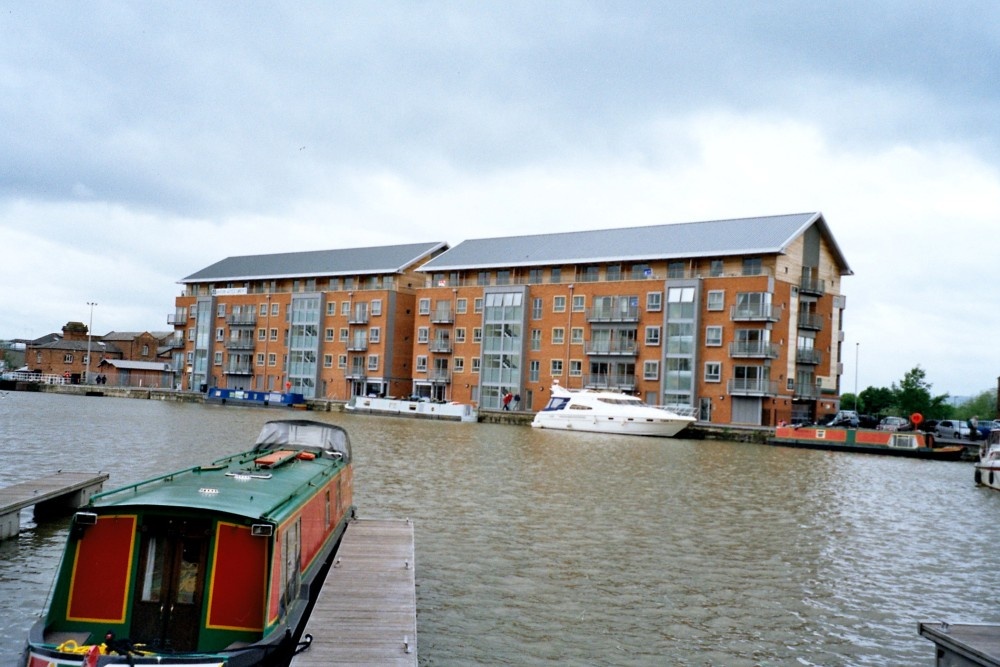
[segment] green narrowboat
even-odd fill
[[[348,434],[338,426],[310,420],[267,421],[252,450],[97,495],[73,517],[62,562],[57,573],[46,616],[32,626],[24,656],[24,667],[52,667],[156,664],[195,667],[236,667],[287,664],[298,642],[310,608],[317,595],[349,518],[353,515],[351,451]]]

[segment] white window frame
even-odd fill
[[[722,346],[723,340],[723,327],[719,325],[711,325],[706,326],[705,341],[705,347],[718,347]],[[712,335],[717,332],[717,337]]]
[[[706,298],[706,309],[709,311],[723,311],[725,307],[725,294],[724,290],[708,290]]]

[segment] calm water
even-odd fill
[[[1000,571],[989,560],[1000,540],[1000,494],[974,487],[971,463],[924,462],[720,442],[644,439],[535,431],[524,427],[448,423],[310,412],[310,417],[342,424],[350,431],[355,450],[356,500],[360,516],[414,518],[417,556],[418,646],[421,665],[933,665],[934,645],[916,634],[918,620],[1000,622]],[[4,485],[60,469],[105,470],[112,487],[248,447],[265,420],[293,416],[285,411],[10,392],[0,400],[0,447],[5,467],[0,483]],[[43,610],[63,544],[66,523],[35,526],[25,513],[28,529],[0,546],[0,665],[14,665],[29,626]]]

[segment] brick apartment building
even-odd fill
[[[462,241],[453,248],[438,243],[227,258],[186,278],[172,320],[186,346],[175,353],[175,369],[184,376],[184,388],[222,387],[296,391],[311,397],[344,400],[360,394],[417,395],[497,409],[506,390],[520,395],[522,409],[540,410],[555,379],[566,387],[601,387],[630,392],[653,404],[680,404],[693,407],[704,422],[770,425],[782,420],[817,418],[838,409],[843,336],[841,278],[852,273],[821,213],[803,214]]]

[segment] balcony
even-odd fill
[[[348,318],[348,323],[354,325],[364,325],[368,324],[370,319],[367,310],[362,311],[356,311],[351,313]]]
[[[732,306],[730,310],[730,319],[733,321],[755,321],[776,322],[780,320],[780,313],[770,304],[759,304],[761,305],[744,306],[742,305]]]
[[[252,364],[249,362],[229,362],[224,368],[224,373],[228,375],[253,375]]]
[[[226,323],[231,327],[251,327],[256,325],[256,314],[252,312],[248,313],[231,314],[226,317]]]
[[[728,393],[733,396],[773,396],[777,395],[777,383],[769,380],[763,379],[734,378],[727,381],[727,387]]]
[[[367,370],[366,366],[353,366],[350,368],[345,370],[345,378],[353,380],[365,380],[367,376]]]
[[[820,331],[823,327],[824,318],[822,316],[810,313],[800,313],[798,317],[798,328],[806,330]]]
[[[451,373],[446,370],[436,369],[438,370],[432,370],[428,372],[428,379],[435,384],[450,384],[451,380]]]
[[[801,383],[794,383],[792,387],[793,397],[799,399],[819,399],[821,392],[821,388],[815,384],[807,382]]]
[[[759,358],[776,359],[779,355],[777,346],[768,342],[762,341],[737,341],[729,344],[729,355],[733,358]]]
[[[347,342],[347,350],[354,352],[362,352],[368,350],[368,340],[367,335],[359,335],[352,336]]]
[[[187,313],[183,311],[179,311],[167,315],[167,321],[168,325],[176,326],[177,325],[182,325],[186,323],[188,319]]]
[[[797,350],[796,361],[800,364],[809,364],[816,365],[822,363],[822,353],[812,348],[800,348]]]
[[[820,296],[825,295],[825,280],[803,276],[799,285],[799,289],[800,293],[811,295]]]
[[[449,308],[435,308],[430,315],[431,322],[435,324],[453,324],[455,320],[454,312]]]
[[[612,389],[626,391],[634,390],[636,386],[636,376],[633,374],[589,374],[586,379],[586,388],[601,389]]]
[[[432,353],[451,353],[453,349],[450,339],[434,339],[429,344],[429,348]]]
[[[164,345],[169,348],[174,349],[180,349],[184,348],[185,344],[183,337],[177,336],[173,336],[168,339],[164,340]]]
[[[620,356],[636,356],[638,345],[635,341],[615,342],[599,341],[601,342],[588,342],[586,345],[586,354],[591,355]]]
[[[253,350],[255,346],[255,341],[251,338],[230,338],[223,343],[226,350],[234,351],[247,350]]]
[[[639,322],[639,307],[630,305],[626,307],[594,307],[586,310],[587,322]]]

